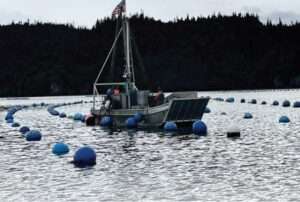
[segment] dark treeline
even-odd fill
[[[273,25],[272,23],[262,24],[257,16],[247,14],[243,16],[234,14],[230,16],[213,16],[206,18],[195,18],[177,19],[171,22],[165,23],[140,15],[131,16],[131,26],[136,44],[144,65],[144,69],[139,61],[136,68],[137,85],[143,88],[147,87],[153,89],[160,85],[165,91],[200,90],[260,89],[275,88],[289,88],[300,87],[300,24],[286,25],[281,24]],[[62,25],[46,23],[14,23],[0,27],[0,96],[36,96],[47,95],[92,94],[92,85],[114,39],[116,21],[109,18],[103,20],[99,20],[92,29],[82,28],[76,28],[71,25]],[[109,68],[105,72],[108,76]]]

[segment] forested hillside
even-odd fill
[[[274,26],[270,23],[262,24],[256,15],[235,15],[229,16],[213,16],[206,18],[193,18],[179,19],[166,23],[140,15],[133,16],[130,21],[135,43],[139,51],[134,51],[136,58],[136,69],[137,85],[141,88],[155,89],[158,85],[165,91],[201,90],[254,89],[277,88],[287,88],[300,87],[300,24],[287,25],[279,24]],[[14,23],[10,25],[0,26],[0,96],[31,96],[81,94],[91,94],[94,80],[114,40],[116,20],[108,18],[96,22],[95,26],[91,29],[83,28],[77,28],[71,25],[63,25],[44,23]],[[119,51],[115,54],[119,60],[114,71],[110,71],[110,64],[104,73],[112,79],[110,73],[120,72],[122,56]]]

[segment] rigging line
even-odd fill
[[[137,56],[138,61],[139,65],[141,68],[143,74],[142,74],[145,80],[144,80],[146,85],[148,86],[146,87],[151,87],[149,86],[150,84],[148,77],[146,76],[147,74],[142,58],[137,45],[135,40],[134,33],[131,31],[132,34],[130,35],[132,36],[131,39],[133,47],[133,49],[135,52],[135,53]]]
[[[135,79],[134,64],[133,56],[132,51],[132,46],[131,45],[133,44],[130,43],[130,51],[131,49],[130,53],[131,67],[132,70],[131,70],[133,77],[133,82],[135,83],[136,80]]]
[[[114,48],[119,38],[121,33],[122,33],[123,28],[121,27],[119,32],[113,43],[112,47],[109,52],[101,68],[100,72],[99,72],[94,84],[97,83],[107,63],[110,56],[111,55]]]

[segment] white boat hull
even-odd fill
[[[114,109],[109,112],[98,110],[91,110],[91,111],[95,118],[95,124],[99,124],[102,117],[105,116],[111,116],[113,119],[114,127],[126,127],[126,120],[131,117],[138,113],[143,114],[143,120],[139,123],[139,127],[161,127],[164,123],[168,121],[172,121],[178,123],[191,123],[202,118],[204,111],[209,99],[207,98],[185,98],[181,99],[174,99],[169,102],[159,106],[153,107],[140,108],[122,109]]]

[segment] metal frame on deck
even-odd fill
[[[93,86],[93,108],[95,111],[96,103],[96,98],[100,96],[100,94],[97,87],[102,86],[115,86],[120,85],[125,86],[126,94],[127,94],[128,108],[131,108],[131,102],[129,94],[130,94],[130,90],[134,85],[135,87],[135,76],[134,71],[132,54],[130,36],[129,20],[126,16],[126,11],[122,16],[123,24],[122,26],[116,35],[115,39],[111,48],[98,74]],[[117,43],[121,35],[121,33],[123,33],[124,43],[125,59],[126,63],[125,68],[124,77],[126,80],[126,82],[114,83],[98,83],[101,75],[110,58]],[[103,95],[102,98],[103,100]]]
[[[100,93],[99,94],[98,87],[105,86],[112,86],[110,87],[117,86],[124,86],[126,90],[126,92],[128,92],[128,88],[127,83],[123,82],[116,82],[112,83],[95,83],[93,89],[93,108],[95,111],[96,107],[96,102],[98,101],[102,102],[104,97],[104,95]],[[100,98],[99,100],[95,100],[98,98]]]

